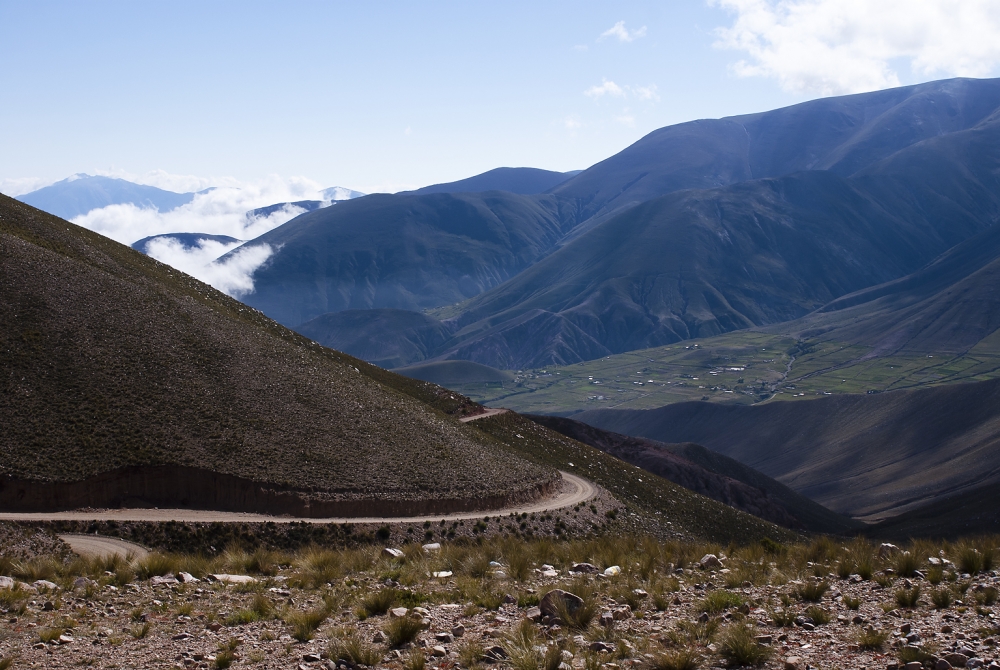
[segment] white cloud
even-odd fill
[[[643,101],[647,100],[654,101],[659,101],[660,98],[657,92],[657,87],[656,84],[644,87],[626,87],[638,100]]]
[[[609,37],[614,37],[623,42],[630,42],[645,36],[647,29],[645,25],[638,29],[631,31],[625,28],[625,21],[619,21],[611,28],[602,33],[598,38],[599,41]]]
[[[573,132],[583,127],[583,122],[578,118],[574,116],[568,116],[563,119],[562,123],[566,130]]]
[[[615,117],[615,119],[617,122],[630,127],[635,125],[635,118],[630,112],[629,108],[625,108],[620,115]]]
[[[584,95],[597,99],[607,95],[619,97],[623,97],[625,94],[624,90],[612,81],[606,80],[602,80],[602,84],[593,86],[584,91]]]
[[[906,63],[914,75],[927,78],[958,76],[979,77],[991,75],[1000,63],[1000,4],[993,0],[877,0],[709,0],[736,15],[732,26],[717,28],[717,47],[745,52],[749,58],[733,63],[732,70],[740,76],[763,76],[777,79],[784,90],[797,93],[841,94],[873,90],[900,85],[899,61]]]
[[[8,178],[0,179],[0,192],[10,197],[16,197],[39,189],[52,184],[55,180],[48,180],[40,178],[30,177],[24,178]]]
[[[275,251],[267,244],[239,247],[230,257],[220,258],[225,254],[239,246],[239,243],[227,244],[210,240],[202,240],[200,246],[186,249],[181,243],[172,238],[151,240],[145,250],[150,256],[197,278],[232,296],[238,298],[254,291],[252,274],[265,263]]]

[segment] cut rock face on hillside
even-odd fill
[[[5,197],[0,197],[0,386],[0,475],[10,484],[82,482],[92,478],[170,470],[178,477],[195,469],[256,484],[274,493],[291,490],[303,500],[406,503],[418,512],[427,500],[449,501],[488,509],[500,498],[516,500],[538,497],[559,477],[556,471],[515,456],[494,440],[426,403],[453,410],[459,403],[448,392],[428,384],[399,377],[313,343],[275,324],[263,315],[197,281],[124,246]],[[125,496],[142,505],[145,491],[128,489]],[[250,496],[234,496],[233,505],[253,502]]]

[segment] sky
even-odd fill
[[[916,0],[709,0],[638,2],[342,2],[153,2],[0,0],[0,191],[15,195],[79,172],[116,175],[172,189],[302,178],[321,187],[340,185],[365,192],[394,191],[462,178],[499,166],[530,166],[561,171],[583,168],[612,155],[656,128],[692,119],[761,111],[815,98],[955,76],[991,77],[1000,75],[1000,2]]]

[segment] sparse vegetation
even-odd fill
[[[731,666],[758,666],[764,664],[772,655],[772,649],[757,642],[757,629],[752,625],[745,622],[737,622],[729,625],[721,632],[719,639],[719,654]]]

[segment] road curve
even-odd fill
[[[503,408],[487,408],[485,412],[476,415],[468,416],[459,419],[459,421],[465,423],[509,412],[510,410]]]
[[[590,481],[560,470],[564,483],[561,492],[551,497],[531,503],[495,510],[484,510],[441,515],[426,515],[410,517],[352,517],[330,518],[303,518],[287,516],[272,516],[263,514],[181,509],[137,509],[80,510],[45,513],[26,513],[0,512],[0,521],[143,521],[156,522],[173,521],[197,523],[202,522],[222,522],[239,523],[268,522],[281,523],[302,522],[322,524],[332,523],[410,523],[427,521],[477,519],[486,516],[544,512],[573,506],[591,499],[596,495],[597,487]],[[77,538],[90,536],[65,536]]]
[[[74,553],[85,557],[102,558],[114,555],[119,555],[123,557],[130,555],[138,559],[144,558],[150,553],[147,549],[139,545],[119,539],[104,536],[73,534],[62,534],[57,536],[68,544]]]

